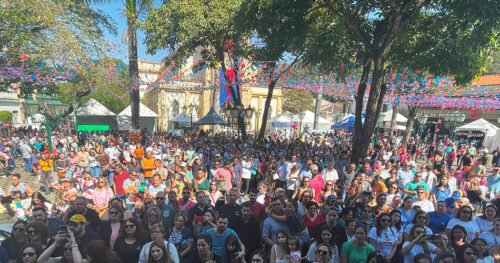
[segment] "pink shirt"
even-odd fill
[[[315,194],[314,198],[315,202],[319,202],[320,193],[325,187],[323,183],[323,180],[321,175],[319,175],[315,178],[317,179],[311,179],[310,182],[310,187],[314,188]]]
[[[113,189],[109,188],[108,189],[99,191],[100,190],[95,189],[93,193],[93,198],[94,202],[98,207],[102,207],[106,205],[110,199],[114,197]]]
[[[220,181],[224,180],[226,183],[226,192],[229,192],[230,188],[231,190],[232,185],[231,181],[232,177],[230,170],[223,168],[219,168],[216,173],[215,175],[215,179]]]

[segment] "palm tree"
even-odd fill
[[[129,65],[130,90],[131,112],[131,123],[132,129],[139,129],[139,113],[140,101],[138,79],[139,81],[138,63],[137,40],[137,23],[139,16],[143,14],[152,4],[153,0],[125,0],[125,7],[124,11],[127,20],[126,37],[126,41],[128,45]],[[112,0],[86,0],[95,3],[102,3],[109,2]]]

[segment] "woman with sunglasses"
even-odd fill
[[[127,219],[133,216],[131,211],[127,210],[123,205],[123,203],[121,199],[117,197],[113,197],[108,203],[108,208],[107,208],[105,213],[101,216],[101,221],[109,221],[110,219],[109,214],[109,210],[110,210],[112,206],[118,206],[123,212],[123,219]]]
[[[34,244],[27,244],[20,248],[20,249],[18,254],[16,258],[17,258],[16,262],[19,263],[33,263],[37,262],[38,257],[42,254],[43,249],[40,245]]]
[[[120,258],[122,258],[123,263],[135,263],[139,261],[140,248],[147,242],[144,231],[142,226],[136,218],[130,218],[125,220],[121,227],[119,235],[114,244],[113,249]]]
[[[403,231],[405,233],[409,233],[413,225],[420,225],[424,226],[425,230],[426,230],[426,234],[433,234],[432,230],[428,227],[427,226],[429,223],[429,218],[428,213],[422,210],[418,210],[420,211],[416,212],[414,218],[413,218],[411,223],[406,226]]]
[[[106,242],[111,248],[113,247],[124,220],[124,216],[122,208],[119,206],[113,205],[108,209],[109,217],[109,221],[102,221],[99,228],[99,235],[101,236],[102,240]]]
[[[10,258],[12,259],[16,258],[21,247],[27,243],[26,229],[27,227],[27,221],[22,220],[18,220],[18,221],[14,223],[12,229],[11,236],[4,240],[1,245],[7,252]]]
[[[209,191],[208,196],[210,200],[212,207],[215,207],[216,201],[217,203],[218,198],[222,197],[222,193],[218,190],[218,186],[216,182],[215,181],[211,181],[209,187]]]
[[[104,177],[102,176],[98,178],[98,184],[93,193],[93,198],[94,210],[100,215],[98,216],[102,216],[106,210],[107,209],[109,200],[113,198],[114,196],[113,190],[109,187],[108,180]]]
[[[448,223],[447,227],[446,228],[446,233],[449,234],[451,230],[454,226],[458,224],[463,226],[466,230],[467,232],[467,236],[468,240],[471,240],[479,236],[479,228],[476,223],[473,219],[472,212],[473,214],[472,208],[469,206],[463,206],[458,209],[456,216],[456,218],[452,218]]]
[[[329,196],[335,194],[333,186],[333,182],[330,180],[331,181],[326,181],[325,187],[322,192],[321,190],[320,197],[320,199],[322,203],[326,203],[328,195]]]
[[[42,246],[42,248],[45,248],[49,237],[47,225],[46,224],[42,222],[37,220],[32,220],[34,221],[29,222],[26,228],[27,238],[28,243],[31,244],[36,244]]]
[[[317,235],[314,238],[312,243],[310,244],[309,249],[306,255],[307,260],[311,261],[312,263],[315,259],[315,252],[317,247],[321,244],[328,244],[333,245],[333,243],[337,240],[333,240],[334,233],[332,229],[328,225],[324,225],[317,231]],[[339,257],[339,252],[335,246],[331,253],[330,252],[331,258],[331,262],[337,262]]]
[[[145,218],[143,224],[144,227],[145,225],[145,229],[149,229],[152,225],[158,224],[162,224],[161,216],[162,214],[161,210],[156,206],[152,206],[147,210],[145,214]],[[148,233],[147,233],[148,235],[150,234]]]
[[[351,263],[366,262],[367,259],[370,253],[374,252],[375,248],[369,243],[365,241],[366,235],[366,231],[364,226],[357,226],[355,232],[355,240],[346,242],[342,247],[342,263]]]
[[[292,199],[301,200],[304,192],[309,191],[313,194],[312,195],[311,197],[313,197],[315,196],[315,192],[313,188],[310,185],[310,181],[311,179],[307,177],[304,177],[302,181],[302,186],[298,188],[296,188],[292,196]]]
[[[441,253],[441,250],[431,243],[427,242],[424,238],[426,234],[425,226],[416,224],[412,227],[410,231],[410,236],[409,241],[404,242],[402,247],[401,252],[404,256],[404,263],[412,263],[415,255],[422,253],[424,253],[431,256],[432,260],[436,255]]]
[[[54,241],[51,246],[44,250],[38,259],[38,262],[43,263],[41,262],[52,263],[79,263],[83,262],[79,247],[75,240],[74,234],[70,231],[65,232],[59,231],[54,237]],[[60,245],[64,244],[64,253],[62,257],[50,257]]]
[[[390,260],[389,256],[391,255],[391,251],[395,248],[396,243],[400,238],[397,231],[396,233],[391,227],[391,216],[387,213],[383,213],[378,216],[376,222],[376,226],[371,229],[368,234],[368,240],[371,245],[378,251],[382,252],[383,256],[389,260]]]

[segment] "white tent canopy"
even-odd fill
[[[391,109],[384,113],[383,122],[391,122],[392,119],[393,109]],[[398,123],[406,123],[408,119],[399,113],[397,113],[395,122]]]
[[[310,111],[305,111],[305,115],[303,121],[302,128],[303,130],[305,126],[308,125],[310,129],[312,129],[314,124],[314,113]],[[318,130],[327,130],[331,129],[331,126],[333,123],[319,116],[318,121]]]
[[[455,129],[455,133],[459,133],[456,135],[460,136],[461,132],[482,132],[484,135],[486,146],[486,147],[490,149],[490,150],[500,146],[500,145],[493,145],[493,141],[497,141],[498,143],[498,140],[493,140],[497,135],[497,133],[500,133],[500,129],[494,125],[485,120],[481,118],[472,122],[459,127]]]
[[[76,110],[76,115],[80,117],[81,116],[117,116],[113,112],[108,109],[103,105],[99,102],[93,98],[91,98],[83,105]]]
[[[144,105],[145,104],[140,103],[139,112],[140,119],[142,117],[149,117],[154,118],[158,117],[158,115],[150,109]],[[128,117],[132,115],[131,112],[131,105],[130,105],[117,115],[119,116],[128,116]]]
[[[279,114],[274,117],[271,122],[272,127],[275,128],[287,128],[291,127],[291,121],[286,115],[286,113],[282,113],[284,114]]]

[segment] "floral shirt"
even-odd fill
[[[177,233],[175,233],[172,231],[168,237],[168,241],[175,245],[179,254],[187,248],[188,243],[194,243],[194,238],[192,234],[192,232],[190,228],[184,227],[184,228],[181,232]]]

